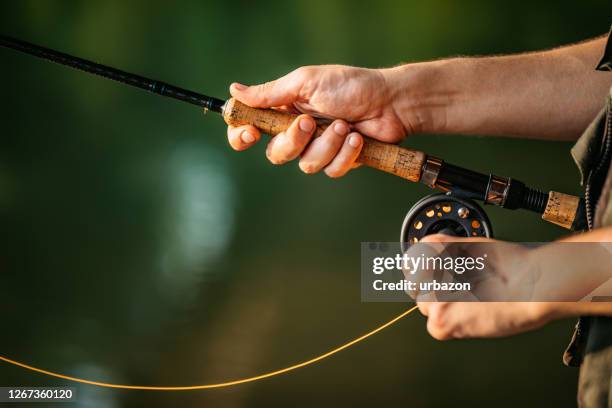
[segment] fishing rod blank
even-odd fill
[[[144,77],[90,61],[54,50],[6,36],[0,34],[0,45],[9,48],[43,59],[65,66],[96,75],[128,85],[143,89],[153,93],[172,98],[202,107],[215,112],[221,113],[221,109],[225,101],[212,97],[207,96],[162,82]]]

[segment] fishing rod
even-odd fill
[[[522,182],[511,178],[477,172],[445,162],[441,159],[423,152],[381,142],[364,136],[364,143],[357,162],[381,170],[413,182],[418,182],[447,193],[430,195],[417,203],[409,212],[404,222],[401,237],[402,242],[416,242],[426,235],[439,232],[459,236],[492,236],[492,230],[486,214],[473,200],[510,209],[524,209],[540,214],[542,219],[570,230],[578,231],[586,229],[586,221],[584,200],[578,197],[554,191],[546,193],[527,186]],[[144,77],[0,34],[0,46],[8,48],[82,71],[201,107],[206,112],[210,111],[221,114],[227,125],[238,126],[249,124],[270,135],[275,135],[286,130],[298,115],[269,109],[258,109],[250,107],[233,98],[223,100],[174,86],[164,82]],[[327,123],[318,122],[314,137],[320,136],[327,127]]]

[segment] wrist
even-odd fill
[[[612,316],[612,302],[597,302],[581,301],[579,302],[535,302],[534,308],[546,321],[583,316]]]
[[[461,87],[462,82],[458,74],[458,69],[462,64],[462,58],[444,60],[419,63],[414,63],[379,70],[385,79],[391,105],[396,115],[403,123],[407,133],[455,133],[461,127],[452,119],[458,116],[453,114],[461,100],[465,98],[465,94]]]

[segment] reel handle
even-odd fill
[[[396,145],[377,141],[364,136],[364,144],[357,161],[368,166],[390,173],[413,182],[418,182],[421,177],[422,169],[426,156],[423,152],[400,147]],[[238,101],[234,98],[230,98],[223,107],[223,118],[228,125],[237,126],[249,124],[270,135],[275,135],[286,130],[299,115],[268,109],[259,109],[250,107]],[[329,124],[319,121],[313,137],[319,137]]]

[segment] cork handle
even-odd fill
[[[576,225],[577,218],[581,218],[581,205],[580,198],[575,196],[553,191],[550,191],[548,199],[544,213],[542,215],[542,219],[567,229],[578,230],[582,227],[581,223]]]
[[[423,152],[404,148],[398,146],[377,141],[364,136],[364,145],[357,161],[368,166],[393,174],[413,182],[418,182],[421,175],[421,169],[426,157]],[[224,121],[229,125],[238,126],[249,124],[254,126],[263,132],[271,135],[275,135],[287,129],[298,115],[272,110],[251,108],[231,97],[226,103],[223,112]],[[318,123],[315,133],[315,137],[319,137],[328,126],[324,123]]]

